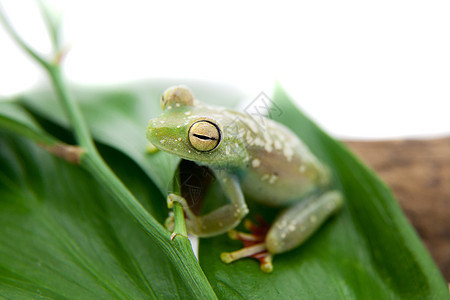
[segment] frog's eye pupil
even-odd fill
[[[221,139],[221,133],[217,125],[210,121],[202,120],[198,121],[191,125],[190,129],[188,134],[190,143],[196,150],[204,152],[211,151],[217,148],[220,143]]]
[[[209,136],[207,136],[193,133],[195,134],[192,135],[200,139],[205,140],[217,140],[217,138]]]

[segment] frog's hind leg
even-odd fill
[[[300,245],[320,227],[328,217],[339,210],[343,202],[341,193],[337,191],[332,191],[318,195],[314,195],[307,198],[297,204],[286,209],[279,214],[270,228],[263,220],[259,220],[259,226],[247,221],[244,226],[253,233],[249,234],[240,232],[233,230],[229,231],[230,238],[241,240],[244,244],[244,248],[233,252],[225,252],[221,254],[221,259],[227,264],[245,257],[257,258],[261,262],[260,267],[263,272],[269,273],[273,270],[272,261],[273,255],[288,251]]]
[[[337,191],[329,191],[318,196],[313,195],[293,206],[286,209],[279,214],[270,229],[265,240],[266,246],[270,254],[274,254],[283,253],[299,246],[313,234],[329,217],[340,209],[343,203],[343,198],[341,193]]]

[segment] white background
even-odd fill
[[[64,44],[71,49],[65,61],[65,72],[72,81],[91,84],[106,84],[150,78],[193,78],[210,80],[233,85],[243,90],[250,100],[263,91],[270,95],[275,81],[279,81],[304,111],[333,135],[346,138],[429,137],[450,135],[450,1],[316,1],[294,2],[274,1],[270,3],[245,1],[79,1],[53,1],[54,6],[63,13],[63,30]],[[34,86],[44,79],[43,72],[18,49],[0,27],[0,97],[6,97]],[[50,54],[50,45],[34,1],[16,0],[0,0],[1,4],[16,28],[26,40],[43,54]]]

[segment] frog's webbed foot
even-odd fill
[[[182,197],[178,195],[174,194],[169,194],[167,198],[167,204],[168,208],[173,208],[175,202],[180,203],[183,208],[183,213],[184,211],[186,225],[189,231],[195,234],[199,231],[198,226],[198,222],[197,222],[199,218],[192,212],[186,200]],[[174,229],[174,215],[173,211],[171,211],[165,221],[165,227],[172,233]]]
[[[260,268],[263,272],[268,273],[272,272],[273,268],[272,261],[273,256],[268,251],[265,242],[266,235],[269,230],[269,226],[262,218],[258,218],[258,223],[261,225],[257,225],[246,219],[244,225],[252,233],[247,233],[231,230],[228,233],[231,239],[239,240],[243,242],[244,246],[242,249],[232,252],[225,252],[221,253],[221,260],[227,264],[245,257],[251,257],[260,261]]]

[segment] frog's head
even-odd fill
[[[161,106],[163,110],[163,114],[156,118],[149,121],[146,133],[147,138],[156,148],[176,155],[188,160],[194,161],[200,164],[221,167],[225,167],[240,166],[247,158],[247,151],[243,142],[241,142],[231,130],[224,130],[224,127],[229,127],[233,122],[229,115],[225,114],[223,109],[201,105],[194,97],[191,91],[187,88],[183,86],[178,86],[170,88],[164,92],[161,98]]]

